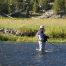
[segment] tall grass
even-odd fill
[[[35,19],[37,18],[23,19],[17,19],[11,18],[13,19],[9,18],[10,19],[6,18],[7,19],[3,18],[0,18],[0,28],[10,28],[18,30],[25,32],[29,32],[30,35],[32,31],[34,33],[35,32],[36,34],[35,30],[36,32],[38,30],[40,25],[44,25],[45,27],[45,33],[51,37],[49,38],[66,38],[66,19],[37,19],[39,18]],[[25,38],[25,37],[24,36],[24,38]],[[20,41],[21,41],[21,40],[20,39]]]
[[[66,30],[65,26],[55,26],[57,27],[53,26],[51,27],[50,25],[50,27],[46,29],[46,34],[47,34],[52,38],[66,38]]]
[[[36,42],[37,40],[37,38],[35,37],[30,37],[26,36],[20,37],[22,36],[16,36],[9,34],[0,34],[0,41],[11,41],[24,42]]]
[[[10,35],[6,34],[0,34],[0,40],[3,41],[16,41],[17,39],[17,37],[13,35],[9,34]]]

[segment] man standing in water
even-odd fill
[[[44,52],[45,50],[45,46],[47,39],[48,38],[50,38],[44,34],[45,30],[43,25],[41,25],[37,33],[38,40],[39,46],[40,47],[36,50]]]

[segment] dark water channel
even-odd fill
[[[46,46],[46,50],[52,50],[45,53],[41,53],[37,51],[36,52],[36,47],[38,47],[38,44],[36,43],[23,43],[9,42],[0,42],[0,66],[66,66],[66,43],[47,43]]]

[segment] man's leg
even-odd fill
[[[45,51],[45,47],[46,43],[44,41],[42,44],[42,51]]]
[[[43,42],[39,41],[39,51],[42,51],[42,43]]]

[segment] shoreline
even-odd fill
[[[16,18],[10,19],[12,18],[0,18],[0,30],[1,28],[0,32],[1,30],[0,35],[0,40],[3,41],[12,41],[21,42],[19,41],[24,42],[38,42],[38,41],[35,36],[36,33],[39,28],[40,25],[44,25],[45,27],[45,31],[46,29],[45,34],[49,36],[51,38],[47,41],[50,42],[66,42],[66,19],[37,19],[33,18],[25,19],[26,18],[23,19],[19,18],[21,19]],[[2,33],[5,32],[4,34]]]
[[[34,36],[34,37],[22,36],[17,36],[10,34],[9,35],[7,34],[8,35],[2,34],[4,35],[0,35],[0,41],[9,41],[22,42],[38,42],[38,38]],[[49,37],[48,42],[66,42],[66,38],[50,38]]]

